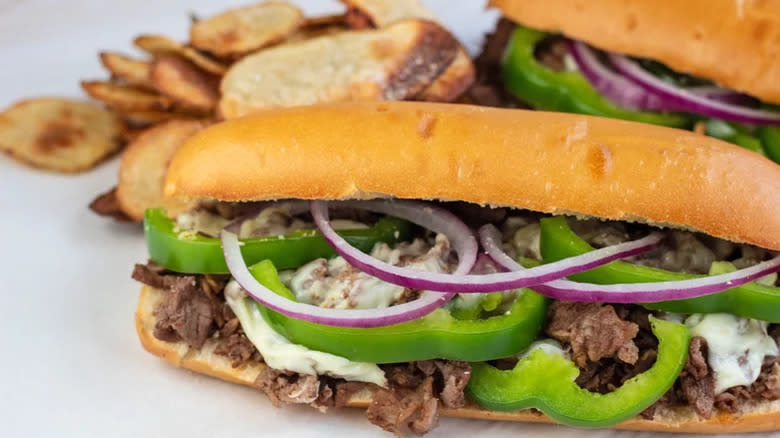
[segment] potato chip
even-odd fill
[[[180,117],[177,113],[169,111],[128,111],[119,113],[128,125],[134,127],[144,127]]]
[[[191,44],[195,47],[209,52],[220,58],[235,58],[282,41],[296,30],[304,21],[302,11],[287,3],[270,1],[230,10],[209,18],[196,21],[192,26],[190,32]]]
[[[221,76],[227,71],[227,66],[218,61],[210,58],[193,47],[183,45],[172,39],[162,35],[148,34],[138,36],[134,40],[134,45],[150,54],[157,56],[164,54],[177,54],[189,60],[206,72]]]
[[[92,167],[115,152],[120,148],[123,129],[123,124],[114,112],[90,103],[58,98],[39,98],[20,101],[0,114],[0,149],[21,161],[36,167],[62,172],[78,172]]]
[[[341,0],[347,7],[349,20],[351,27],[356,28],[370,27],[379,28],[384,27],[392,23],[400,20],[416,18],[434,21],[438,21],[437,17],[418,0]]]
[[[375,27],[379,28],[384,27],[399,20],[416,18],[429,20],[438,22],[438,18],[418,0],[341,0],[348,8],[347,21],[351,28],[358,29]],[[469,54],[461,46],[453,63],[426,89],[415,98],[422,100],[441,102],[449,102],[454,101],[471,87],[475,79],[476,71]]]
[[[223,118],[235,118],[265,108],[307,105],[323,102],[358,100],[401,100],[415,96],[425,88],[452,62],[458,49],[458,43],[447,31],[432,22],[417,20],[399,22],[379,30],[351,31],[273,47],[248,56],[234,64],[222,80],[219,113]]]
[[[348,30],[346,19],[346,15],[342,14],[336,15],[328,15],[306,19],[303,25],[299,27],[296,31],[287,37],[284,43],[297,42],[314,38],[343,32]]]
[[[187,139],[205,127],[204,122],[193,120],[172,120],[146,130],[133,141],[122,155],[119,171],[119,183],[116,194],[117,200],[122,211],[130,218],[137,221],[142,220],[146,208],[165,207],[171,216],[190,208],[196,204],[192,201],[163,197],[163,185],[166,171],[173,154]]]
[[[154,92],[133,86],[117,84],[112,82],[98,81],[82,81],[81,86],[89,96],[104,103],[110,107],[114,108],[120,111],[156,111],[170,109],[173,105],[173,101],[169,98]]]
[[[172,55],[160,55],[154,60],[151,71],[151,80],[157,90],[176,101],[184,108],[205,111],[210,111],[214,109],[218,100],[218,79],[214,76],[204,72],[188,60]]]
[[[114,77],[122,80],[128,84],[140,86],[148,88],[151,87],[150,75],[151,69],[151,62],[149,61],[135,59],[119,53],[111,52],[100,52],[100,58],[101,62],[104,66]]]
[[[97,197],[89,204],[88,208],[98,215],[102,216],[111,217],[119,222],[130,222],[132,221],[121,209],[116,196],[116,187],[113,188]]]
[[[454,61],[450,65],[434,82],[419,95],[416,97],[421,100],[435,102],[453,102],[473,85],[476,75],[476,69],[468,53],[461,47],[458,51]]]

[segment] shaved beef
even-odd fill
[[[634,323],[622,320],[616,313],[613,306],[596,303],[586,303],[555,301],[548,309],[548,324],[545,330],[547,334],[558,341],[568,343],[571,347],[574,361],[581,368],[586,367],[588,361],[595,362],[605,358],[616,358],[627,364],[634,364],[638,359],[638,349],[633,340],[639,331],[639,326]]]
[[[165,300],[155,309],[155,315],[157,319],[154,330],[154,336],[160,339],[171,339],[177,336],[193,348],[201,348],[211,333],[214,320],[214,308],[212,300],[202,294],[197,286],[197,279],[193,276],[177,276],[168,289]]]
[[[742,405],[749,402],[771,401],[780,399],[780,359],[773,357],[764,362],[761,373],[756,381],[749,386],[739,386],[731,388],[715,397],[715,406],[719,409],[732,413],[739,412]]]
[[[505,49],[515,26],[510,20],[502,18],[497,24],[495,31],[486,36],[482,51],[474,61],[477,73],[476,81],[465,98],[466,102],[486,106],[513,108],[521,107],[528,108],[504,88],[502,77],[502,61]]]
[[[405,424],[414,434],[421,435],[428,432],[438,424],[439,412],[438,401],[433,395],[433,376],[424,377],[422,384],[415,389],[397,387],[390,390],[382,389],[376,392],[373,400],[366,413],[368,419],[374,424],[400,437]]]
[[[280,407],[282,402],[293,404],[308,404],[316,401],[319,397],[320,382],[317,376],[311,375],[305,375],[284,371],[276,370],[266,366],[262,370],[254,382],[255,387],[256,387],[265,393],[276,407]]]
[[[682,395],[689,405],[703,418],[711,418],[713,411],[715,398],[714,391],[714,380],[709,368],[706,360],[708,348],[706,340],[701,337],[693,337],[689,347],[689,356],[686,364],[678,380]]]

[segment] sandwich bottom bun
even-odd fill
[[[265,365],[257,363],[233,368],[229,359],[214,352],[218,342],[212,338],[200,349],[193,349],[183,342],[167,342],[159,340],[152,335],[156,320],[154,310],[162,300],[164,292],[145,285],[141,290],[135,320],[137,332],[143,347],[149,352],[174,365],[227,381],[252,387],[258,375]],[[780,428],[780,400],[772,402],[762,402],[737,415],[725,413],[714,416],[710,419],[701,419],[693,410],[686,408],[671,410],[657,410],[653,420],[636,417],[613,427],[617,429],[686,433],[728,433],[774,431]],[[457,409],[440,408],[441,415],[449,417],[526,422],[553,423],[555,422],[541,413],[531,411],[503,412],[485,410],[472,403],[468,403],[465,407]],[[347,407],[366,408],[371,404],[373,397],[371,386],[367,384],[365,389],[354,394],[347,401]]]

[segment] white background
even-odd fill
[[[140,436],[233,437],[264,436],[305,438],[340,432],[348,436],[390,436],[367,422],[361,410],[340,410],[324,416],[305,406],[275,409],[261,393],[174,368],[143,351],[134,332],[133,316],[139,285],[129,278],[133,263],[145,261],[146,255],[141,226],[116,224],[88,212],[87,205],[95,195],[116,184],[117,158],[84,175],[64,176],[31,170],[0,155],[0,228],[3,233],[0,250],[0,331],[6,339],[0,345],[0,436],[70,436],[133,437]],[[99,49],[136,53],[130,42],[137,33],[162,33],[185,41],[191,11],[204,17],[245,1],[199,1],[0,0],[0,108],[26,96],[55,95],[81,97],[78,80],[107,78],[97,59]],[[473,436],[547,436],[559,438],[587,435],[620,438],[652,435],[633,432],[589,432],[558,426],[513,424],[443,418],[430,437]],[[497,14],[483,12],[483,2],[467,0],[426,2],[474,53],[478,49],[483,33],[491,28]],[[302,0],[294,2],[315,14],[341,9],[335,1]]]

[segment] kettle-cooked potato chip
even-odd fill
[[[221,82],[221,97],[218,109],[223,118],[234,118],[265,108],[307,105],[316,103],[355,100],[402,100],[415,96],[428,86],[454,59],[459,46],[449,32],[432,22],[409,19],[378,30],[353,31],[272,47],[246,57],[232,66]]]
[[[205,55],[193,47],[183,45],[176,41],[166,36],[153,34],[146,34],[136,37],[133,41],[135,46],[151,54],[156,56],[164,54],[177,54],[189,60],[206,72],[216,75],[222,75],[227,71],[227,67],[223,64]]]
[[[101,62],[104,66],[114,77],[122,80],[129,84],[148,88],[152,86],[150,78],[151,66],[151,61],[135,59],[119,53],[111,52],[100,52],[100,58]]]
[[[39,98],[20,101],[0,114],[0,149],[23,162],[41,168],[62,172],[78,172],[92,167],[115,152],[120,148],[124,124],[114,112],[90,103],[59,98]]]
[[[379,28],[384,27],[399,20],[417,18],[439,22],[435,15],[418,0],[341,0],[348,7],[347,20],[350,27],[358,29],[375,27]],[[454,101],[472,86],[477,72],[469,55],[461,46],[453,63],[426,89],[416,97],[421,100],[441,102],[449,102]]]
[[[234,58],[282,41],[296,30],[304,21],[302,12],[294,6],[287,3],[270,1],[230,10],[209,18],[196,21],[192,26],[190,32],[191,44],[195,47],[209,52],[221,58]]]
[[[208,74],[197,68],[192,62],[174,55],[161,55],[154,60],[151,70],[151,81],[158,91],[176,101],[184,108],[205,111],[210,111],[214,109],[218,100],[218,78]]]
[[[82,87],[89,96],[104,103],[110,107],[114,108],[120,111],[156,111],[170,109],[173,105],[173,101],[169,98],[154,92],[137,87],[127,85],[123,85],[104,81],[81,81]]]
[[[147,129],[130,144],[122,155],[119,171],[119,183],[117,188],[116,197],[122,211],[130,218],[137,221],[142,220],[146,208],[157,207],[165,207],[172,216],[195,205],[192,201],[165,198],[163,194],[163,184],[168,165],[174,152],[190,137],[205,127],[205,123],[197,120],[172,120]]]

